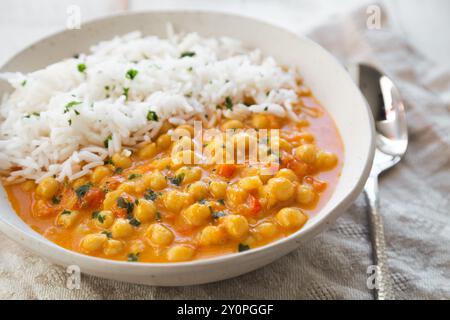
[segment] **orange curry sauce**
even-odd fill
[[[309,217],[319,211],[329,199],[338,181],[341,172],[344,149],[339,134],[332,119],[310,94],[301,94],[302,104],[296,107],[296,112],[304,116],[300,123],[295,123],[266,114],[250,117],[241,123],[244,128],[265,127],[280,129],[280,136],[289,143],[281,148],[281,171],[271,176],[260,176],[257,169],[250,168],[246,165],[196,165],[190,166],[174,164],[171,158],[171,151],[177,142],[168,142],[162,138],[144,151],[136,150],[126,162],[119,156],[105,163],[102,174],[94,179],[95,172],[76,181],[60,183],[50,199],[39,195],[38,186],[32,181],[5,186],[14,210],[30,227],[50,240],[67,249],[98,257],[126,261],[155,262],[170,262],[200,259],[247,250],[264,245],[295,232],[301,228]],[[312,159],[297,149],[305,145],[313,146],[314,153]],[[147,207],[140,221],[136,216],[138,206],[144,202]],[[68,222],[61,222],[61,215],[67,214],[66,218],[76,211],[76,217]],[[155,184],[155,171],[159,179],[164,176],[164,181]],[[295,211],[280,214],[283,208],[291,208]],[[164,135],[170,127],[166,124],[160,135]],[[115,226],[119,220],[123,224],[131,223],[131,227],[127,225]],[[283,191],[279,200],[276,195],[279,189]],[[88,235],[96,235],[92,239],[86,240]],[[205,216],[205,205],[210,212]],[[230,215],[241,219],[229,219]],[[227,187],[221,189],[224,181]],[[247,181],[245,177],[255,177]],[[108,217],[101,215],[107,211]],[[218,126],[224,125],[225,119]]]

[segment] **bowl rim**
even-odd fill
[[[286,237],[278,239],[265,245],[247,251],[184,262],[131,262],[114,260],[87,255],[64,248],[47,239],[29,227],[29,232],[24,231],[15,225],[3,220],[0,214],[0,230],[7,236],[39,255],[49,257],[53,255],[49,252],[40,251],[30,244],[26,241],[36,241],[36,246],[40,245],[47,249],[53,250],[53,254],[61,254],[59,261],[75,259],[81,263],[86,263],[99,266],[105,264],[119,268],[123,267],[144,270],[155,268],[163,268],[178,269],[188,267],[196,267],[214,264],[218,264],[228,261],[259,254],[274,247],[281,246],[286,243],[300,239],[305,240],[312,238],[326,229],[353,203],[361,192],[366,181],[369,176],[375,152],[375,129],[373,116],[367,103],[361,92],[353,82],[349,74],[345,71],[345,76],[353,83],[356,89],[355,93],[360,96],[369,120],[370,129],[369,144],[369,151],[364,160],[364,167],[362,173],[350,192],[345,195],[328,213],[311,225],[307,225]],[[340,68],[344,69],[338,60],[330,52],[314,41],[307,37],[296,33],[286,28],[259,18],[217,10],[195,9],[165,9],[161,10],[149,10],[131,11],[108,14],[87,20],[81,24],[81,28],[103,21],[134,15],[186,14],[220,15],[252,21],[291,35],[295,39],[303,41],[321,51],[336,63]],[[6,68],[16,57],[39,43],[71,31],[66,29],[60,29],[34,41],[17,51],[4,61],[0,67],[0,71]]]

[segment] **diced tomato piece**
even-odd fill
[[[232,177],[236,169],[236,165],[232,164],[222,164],[218,166],[217,171],[218,174],[226,178],[228,178]]]
[[[316,178],[310,176],[306,176],[304,179],[305,182],[309,184],[313,187],[315,191],[319,192],[323,192],[327,187],[327,182],[322,181]]]
[[[262,206],[258,198],[250,194],[248,198],[249,204],[249,216],[251,216],[253,217],[258,215],[262,208]]]
[[[102,203],[104,196],[104,192],[100,189],[95,187],[91,187],[89,190],[83,197],[79,202],[79,208],[85,208],[83,209],[90,208],[94,208],[98,207]]]

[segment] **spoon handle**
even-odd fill
[[[371,175],[367,181],[364,189],[369,208],[369,223],[372,242],[374,263],[377,266],[376,271],[376,277],[375,298],[378,300],[394,300],[395,298],[394,292],[391,281],[386,250],[383,220],[379,210],[378,179],[377,175]]]

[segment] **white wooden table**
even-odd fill
[[[70,5],[76,5],[80,7],[83,21],[107,14],[128,10],[149,10],[183,8],[216,10],[239,13],[264,19],[283,26],[298,32],[306,32],[317,25],[332,19],[333,15],[347,12],[357,7],[372,4],[370,0],[253,0],[148,0],[37,0],[33,1],[21,0],[1,0],[0,5],[0,38],[2,45],[0,49],[0,64],[17,51],[36,40],[50,33],[65,28],[68,15],[67,10]],[[450,1],[444,0],[380,0],[388,9],[398,27],[404,35],[417,49],[430,58],[443,65],[450,67],[450,44],[448,40]]]

